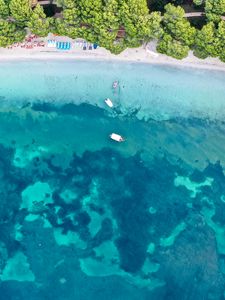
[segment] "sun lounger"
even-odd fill
[[[87,46],[86,43],[83,43],[83,50],[87,50]]]
[[[66,42],[64,45],[64,50],[70,50],[71,48],[71,43],[70,42]]]
[[[97,49],[98,48],[98,44],[94,43],[93,46],[94,49]]]
[[[69,42],[57,42],[56,44],[56,48],[59,50],[70,50],[71,48],[71,43]]]
[[[56,41],[54,40],[48,40],[47,46],[50,48],[55,48],[56,46]]]
[[[59,50],[61,50],[63,46],[63,43],[61,42],[57,42],[56,44],[56,48]]]

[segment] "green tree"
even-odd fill
[[[9,16],[9,8],[7,4],[6,4],[4,0],[0,0],[0,18],[4,18],[8,16]]]
[[[119,21],[120,23],[119,15],[118,10],[119,12],[119,4],[117,0],[106,0],[102,3],[104,4],[103,9],[103,20],[106,24],[109,29],[112,30],[118,30],[119,26],[120,26]]]
[[[49,18],[46,18],[46,16],[42,7],[38,4],[37,5],[33,11],[29,21],[28,20],[27,25],[31,31],[33,33],[39,36],[41,36],[43,37],[48,35],[50,29],[50,25]]]
[[[149,17],[149,21],[150,35],[151,38],[160,38],[163,34],[163,30],[161,25],[162,19],[162,17],[160,13],[158,12],[152,12]]]
[[[216,46],[216,31],[215,24],[212,22],[207,23],[209,24],[204,25],[202,29],[197,32],[194,49],[194,54],[199,57],[201,58],[205,58],[209,56],[213,56],[214,57],[218,56],[218,50]]]
[[[103,6],[102,23],[99,29],[99,33],[97,42],[106,48],[112,51],[119,51],[117,50],[121,48],[119,46],[115,46],[114,43],[116,39],[120,25],[119,20],[118,10],[119,8],[118,1],[116,0],[105,0],[107,1],[103,2]]]
[[[225,62],[225,21],[221,21],[218,25],[217,33],[218,45],[219,45],[218,48],[219,48],[218,53],[220,59]]]
[[[176,24],[176,22],[184,18],[185,16],[185,12],[183,8],[179,6],[175,6],[170,3],[165,6],[165,12],[163,22],[165,25],[170,24]]]
[[[56,18],[55,25],[55,29],[52,30],[52,32],[54,32],[58,34],[63,36],[67,36],[74,39],[78,37],[78,30],[77,28],[72,26],[68,26],[67,22],[65,20],[57,19]]]
[[[91,25],[89,26],[93,25],[93,29],[99,25],[103,24],[102,23],[103,13],[103,4],[102,0],[80,0],[78,6],[79,4],[79,9],[81,13],[81,21],[86,24]]]
[[[225,12],[225,0],[206,0],[205,5],[205,10],[207,18],[211,21],[218,22],[220,22],[221,18],[221,17]]]
[[[106,26],[103,21],[103,10],[104,8],[102,0],[79,0],[78,6],[81,13],[81,32],[83,35],[83,37],[89,41],[97,41],[100,33],[100,29]]]
[[[58,19],[57,18],[55,23],[56,27],[56,30],[58,34],[68,36],[72,38],[77,38],[79,34],[81,21],[80,18],[81,13],[80,11],[76,0],[63,0],[62,2],[61,0],[61,5],[63,8],[63,18]]]
[[[166,11],[163,18],[163,23],[164,31],[175,39],[183,43],[188,46],[191,46],[194,42],[195,41],[196,29],[190,25],[188,21],[185,17],[185,13],[182,7],[176,7],[171,4],[169,4],[164,7]]]
[[[189,47],[184,45],[180,42],[176,40],[173,39],[170,35],[166,34],[164,34],[163,38],[160,40],[157,46],[157,51],[160,53],[162,53],[175,58],[178,59],[182,59],[186,57],[188,55]]]
[[[204,0],[193,0],[193,3],[197,6],[201,6],[204,2]]]
[[[21,42],[25,37],[25,31],[17,28],[15,24],[6,20],[2,20],[4,19],[0,20],[0,47],[6,47],[14,43],[15,42]]]
[[[120,7],[120,17],[122,24],[125,28],[126,36],[125,38],[129,46],[135,46],[140,45],[141,42],[149,40],[150,36],[151,36],[150,21],[150,17],[146,1],[144,0],[123,0]]]
[[[19,25],[23,25],[26,26],[26,23],[29,21],[32,14],[31,3],[30,5],[30,0],[11,0],[9,4],[11,15],[19,24]]]

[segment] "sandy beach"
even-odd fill
[[[152,41],[147,46],[143,46],[138,48],[131,48],[127,49],[118,55],[114,55],[104,48],[98,47],[97,49],[89,50],[83,50],[82,47],[76,47],[74,41],[65,37],[57,37],[57,40],[64,41],[70,41],[72,45],[71,49],[67,51],[63,50],[59,50],[47,47],[47,42],[48,38],[45,39],[45,47],[35,47],[30,49],[22,48],[19,46],[11,48],[13,49],[4,48],[0,48],[0,61],[9,60],[20,60],[35,59],[39,60],[60,59],[65,59],[96,60],[118,61],[131,62],[136,62],[154,64],[162,64],[178,66],[183,67],[207,69],[218,70],[225,71],[225,64],[216,58],[208,58],[204,60],[199,59],[190,52],[188,57],[182,60],[178,60],[156,52],[156,42]]]

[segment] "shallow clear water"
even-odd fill
[[[121,299],[125,300],[148,299],[224,299],[225,285],[225,183],[224,173],[225,127],[223,118],[225,113],[225,72],[173,68],[164,66],[94,62],[6,62],[0,64],[0,183],[1,187],[0,220],[0,299],[53,299],[64,300]],[[125,143],[117,144],[107,138],[111,132],[118,132],[126,138]],[[104,105],[105,97],[110,97],[115,105],[113,111]],[[119,79],[119,87],[113,91],[111,83]]]

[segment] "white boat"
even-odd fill
[[[105,98],[105,102],[111,109],[113,107],[113,103],[108,97],[106,100]]]
[[[113,134],[110,134],[110,138],[115,141],[120,142],[122,142],[126,140],[120,135],[115,133],[111,133]]]

